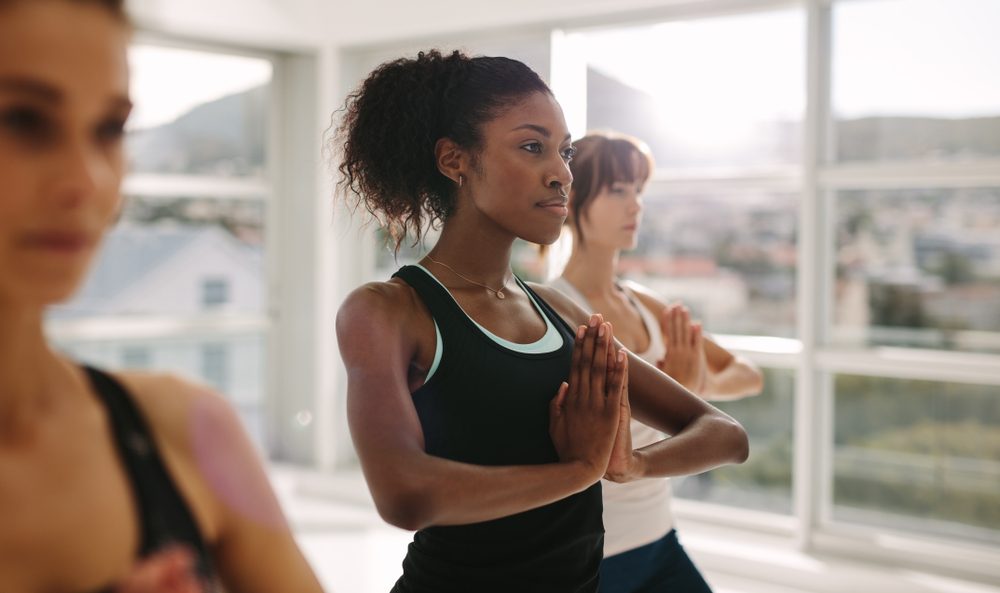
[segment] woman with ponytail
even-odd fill
[[[671,435],[671,472],[691,473],[746,459],[747,436],[739,425],[615,343],[611,326],[551,288],[524,283],[510,271],[511,248],[516,238],[542,244],[554,242],[566,217],[573,149],[562,111],[546,84],[523,63],[500,57],[476,57],[432,51],[382,64],[349,96],[336,139],[344,190],[388,228],[398,245],[409,236],[419,238],[428,225],[440,225],[440,238],[418,265],[402,267],[391,280],[360,286],[343,302],[337,318],[338,341],[348,376],[348,414],[352,437],[378,511],[389,523],[415,531],[395,593],[500,592],[596,592],[602,540],[600,477],[629,469],[636,461],[626,438],[631,409]]]

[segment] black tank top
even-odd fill
[[[411,395],[421,423],[427,454],[478,465],[519,465],[555,463],[559,458],[549,435],[549,402],[569,373],[573,343],[573,330],[539,297],[518,279],[519,285],[532,296],[562,336],[562,346],[552,353],[530,354],[511,350],[490,339],[461,309],[447,290],[424,270],[407,265],[394,274],[415,289],[433,316],[441,334],[444,353],[434,375]],[[416,532],[403,563],[403,573],[393,589],[395,593],[480,593],[484,592],[527,593],[596,592],[603,545],[602,500],[599,482],[584,491],[539,508],[490,521],[458,526],[430,527]]]
[[[213,574],[209,555],[190,508],[174,483],[156,447],[155,442],[146,422],[127,390],[116,380],[106,373],[90,367],[83,367],[92,386],[107,410],[117,450],[125,470],[137,503],[141,533],[139,557],[146,557],[171,544],[180,544],[190,549],[196,559],[196,570],[207,586],[211,586]]]

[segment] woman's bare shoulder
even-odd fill
[[[644,304],[648,308],[656,314],[667,306],[665,299],[660,295],[648,287],[637,282],[629,280],[622,280],[619,284],[625,289],[630,292]]]
[[[554,309],[568,323],[572,326],[583,324],[587,324],[590,317],[589,313],[581,307],[572,299],[552,286],[530,282],[527,285],[534,291]]]

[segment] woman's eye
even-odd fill
[[[39,135],[47,131],[48,123],[43,115],[36,110],[24,108],[14,108],[0,115],[0,124],[5,129],[17,135],[26,135],[30,136]]]
[[[96,130],[96,134],[99,141],[104,142],[115,142],[123,138],[125,131],[125,121],[121,119],[112,119],[100,124]]]
[[[566,162],[570,162],[576,154],[577,150],[576,148],[571,146],[567,148],[562,151],[562,157]]]
[[[529,152],[534,154],[538,154],[542,152],[542,145],[537,142],[532,142],[524,144],[521,148]]]

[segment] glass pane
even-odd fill
[[[772,12],[615,29],[582,34],[588,67],[587,122],[588,129],[610,129],[640,137],[649,144],[660,168],[768,167],[795,165],[801,154],[801,124],[804,102],[804,22],[800,10]]]
[[[235,408],[254,442],[264,450],[266,432],[264,399],[266,342],[264,334],[255,330],[243,332],[228,332],[224,334],[205,332],[176,337],[146,337],[140,338],[120,337],[65,340],[58,343],[60,348],[75,359],[109,370],[125,369],[152,370],[159,372],[172,372],[208,385],[225,395]],[[107,329],[100,333],[106,336],[115,332]]]
[[[833,342],[846,345],[888,345],[993,352],[1000,352],[1000,188],[977,189],[844,191],[836,194],[836,279]]]
[[[693,476],[674,479],[674,490],[677,496],[694,500],[724,504],[743,508],[788,514],[792,511],[791,475],[792,471],[794,372],[785,370],[764,369],[764,390],[760,395],[735,401],[711,403],[739,421],[749,433],[751,451],[749,460],[741,465],[721,468]]]
[[[620,265],[623,275],[651,288],[666,299],[684,301],[710,332],[795,337],[795,288],[797,199],[795,195],[753,192],[698,194],[690,192],[669,192],[653,184],[646,192],[642,228],[637,249],[621,256]]]
[[[873,0],[861,2],[839,2],[834,5],[832,105],[835,119],[836,161],[952,160],[1000,156],[1000,76],[1000,38],[995,31],[1000,18],[1000,4],[994,0]]]
[[[86,316],[116,316],[159,315],[188,316],[210,314],[266,314],[263,230],[265,207],[261,201],[205,198],[151,199],[128,197],[122,218],[105,239],[101,251],[82,288],[72,300],[50,312],[50,319],[76,318]]]
[[[1000,545],[1000,387],[843,375],[835,377],[834,519],[843,521],[921,533],[955,537]]]
[[[133,74],[131,90],[136,108],[129,121],[127,148],[132,173],[148,173],[261,178],[265,176],[269,99],[272,65],[270,60],[155,46],[137,45],[130,49],[129,56]]]

